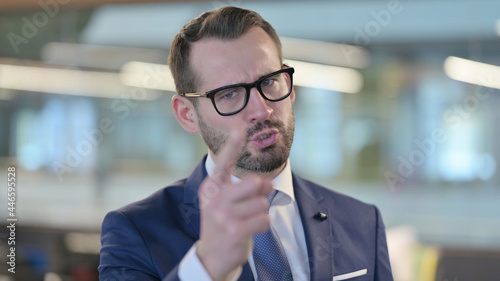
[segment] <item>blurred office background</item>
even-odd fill
[[[384,216],[394,274],[397,281],[433,281],[498,280],[500,273],[500,147],[497,143],[500,131],[500,1],[439,1],[380,0],[374,1],[217,1],[189,2],[167,1],[25,0],[0,2],[0,180],[2,184],[0,224],[7,224],[7,168],[15,164],[17,171],[16,274],[7,273],[8,230],[1,228],[0,280],[97,280],[100,223],[108,211],[145,197],[176,180],[187,176],[207,150],[198,136],[189,135],[177,124],[170,107],[173,87],[166,64],[170,42],[183,25],[202,12],[226,5],[234,5],[256,10],[275,27],[282,38],[286,62],[296,68],[296,135],[291,157],[294,172],[333,189],[377,205]]]

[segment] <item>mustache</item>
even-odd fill
[[[270,128],[275,128],[282,132],[285,126],[284,124],[285,123],[280,120],[265,120],[264,122],[260,122],[256,124],[252,127],[247,130],[247,139],[249,139],[255,134],[265,129]]]

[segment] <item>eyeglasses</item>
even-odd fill
[[[218,113],[223,116],[228,116],[236,114],[243,110],[247,104],[249,99],[251,89],[255,87],[263,98],[269,101],[274,102],[280,101],[285,99],[291,94],[293,82],[292,80],[292,76],[294,72],[294,68],[284,66],[287,67],[280,70],[266,75],[260,78],[256,81],[252,83],[242,83],[225,86],[203,93],[185,93],[180,95],[187,97],[206,97],[211,99],[213,105]]]

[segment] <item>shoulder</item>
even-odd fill
[[[363,202],[359,200],[345,194],[336,191],[330,188],[325,187],[314,182],[303,178],[297,175],[293,175],[294,180],[294,184],[299,188],[308,189],[315,194],[319,195],[331,200],[339,201],[338,203],[342,202],[345,204],[351,205],[352,204],[362,206],[373,206]]]
[[[197,191],[199,186],[207,175],[205,168],[205,163],[207,155],[205,155],[194,170],[188,177],[173,183],[166,187],[159,190],[146,198],[127,205],[115,211],[125,214],[139,214],[162,211],[172,211],[172,209],[178,209],[179,205],[183,203],[189,204],[193,204],[197,203]]]
[[[143,199],[126,205],[112,212],[114,213],[118,213],[131,219],[137,217],[144,218],[152,214],[158,215],[159,214],[170,213],[178,209],[177,206],[183,202],[184,192],[184,187],[187,179],[183,179],[161,189]]]
[[[307,180],[299,176],[294,175],[294,188],[298,188],[302,189],[307,193],[309,193],[318,198],[326,204],[332,209],[336,217],[341,221],[343,217],[347,220],[351,220],[354,218],[367,218],[373,219],[377,217],[378,210],[374,205],[363,202],[362,201],[347,195],[322,186],[309,180]]]

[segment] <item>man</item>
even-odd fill
[[[169,64],[175,80],[178,94],[172,98],[172,106],[177,120],[187,132],[201,135],[210,151],[189,177],[159,191],[145,199],[109,213],[103,221],[100,280],[354,280],[370,280],[391,281],[392,277],[387,250],[384,226],[379,211],[374,207],[326,189],[292,174],[288,158],[294,134],[294,118],[292,106],[296,96],[293,87],[293,68],[282,63],[281,44],[272,26],[253,11],[232,7],[225,7],[201,15],[187,24],[174,39],[170,53]]]

